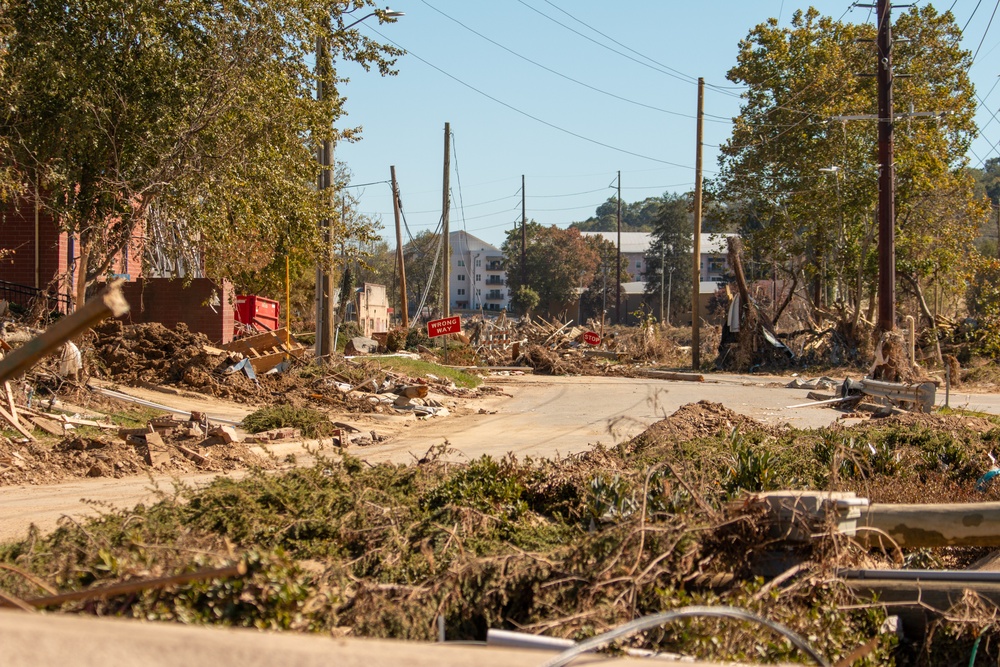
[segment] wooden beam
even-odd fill
[[[36,440],[32,434],[27,430],[24,427],[16,418],[16,417],[9,412],[4,407],[0,406],[0,418],[7,422],[17,431],[23,436],[27,438],[31,441],[35,441]]]
[[[116,280],[109,283],[103,291],[67,317],[59,320],[38,336],[8,354],[0,360],[0,382],[6,381],[22,374],[61,345],[83,331],[109,317],[118,317],[128,312],[129,306],[122,295],[120,287],[123,281]]]
[[[26,604],[36,608],[49,607],[66,603],[127,594],[185,584],[196,581],[242,577],[247,573],[247,565],[242,561],[235,565],[219,568],[202,570],[153,579],[127,581],[102,587],[24,600]],[[0,606],[12,606],[1,601]]]

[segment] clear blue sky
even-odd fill
[[[520,217],[521,174],[525,175],[528,219],[561,226],[589,217],[610,195],[620,169],[625,202],[694,188],[696,77],[706,78],[704,171],[708,178],[716,171],[717,146],[729,136],[730,120],[739,110],[738,92],[724,75],[734,65],[739,42],[753,26],[775,16],[786,26],[795,10],[808,7],[788,0],[626,0],[619,2],[584,0],[392,0],[391,9],[407,13],[395,23],[380,26],[372,18],[363,24],[367,35],[381,39],[373,30],[410,52],[397,60],[398,76],[382,78],[351,63],[341,65],[338,73],[351,79],[341,90],[348,97],[342,126],[362,126],[362,140],[337,146],[336,160],[346,162],[355,184],[375,183],[350,190],[360,201],[360,210],[382,220],[386,239],[394,239],[392,208],[388,180],[390,165],[395,165],[410,232],[434,229],[441,214],[444,124],[449,121],[453,137],[451,230],[465,230],[498,246]],[[959,27],[966,26],[962,46],[979,54],[970,73],[982,100],[977,118],[982,133],[969,156],[973,167],[1000,154],[1000,123],[992,117],[1000,107],[1000,90],[995,90],[1000,64],[1000,0],[944,0],[935,4],[941,12],[953,6]],[[853,22],[874,22],[873,12],[842,0],[813,2],[822,13]]]

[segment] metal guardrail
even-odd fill
[[[0,299],[29,310],[39,298],[47,299],[47,309],[51,311],[57,310],[64,312],[69,312],[70,300],[68,296],[50,294],[41,289],[21,284],[0,280]]]

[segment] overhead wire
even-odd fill
[[[588,89],[615,99],[637,106],[670,115],[687,118],[696,119],[697,115],[670,110],[628,98],[589,84],[551,68],[516,51],[496,41],[436,7],[425,0],[419,0],[426,6],[470,32],[516,57],[559,77]],[[717,120],[713,118],[710,122],[728,122],[728,120]]]
[[[376,34],[384,40],[405,51],[411,56],[449,78],[500,105],[541,124],[573,137],[610,150],[635,157],[688,170],[695,170],[694,166],[682,164],[646,155],[618,147],[583,135],[540,118],[499,99],[460,79],[409,50],[367,24],[365,28]]]
[[[995,6],[981,40],[974,54],[969,67],[971,69],[987,36],[998,9],[1000,6],[1000,0],[998,1]]]
[[[686,83],[697,83],[697,80],[692,81],[690,76],[685,74],[679,75],[667,70],[642,61],[625,53],[621,52],[586,35],[532,6],[523,0],[516,0],[520,3],[532,11],[590,42],[619,55],[640,65]]]

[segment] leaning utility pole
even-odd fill
[[[622,216],[621,187],[621,174],[618,170],[617,187],[617,250],[616,273],[616,321],[618,325],[622,324],[621,307],[621,222]]]
[[[702,202],[702,155],[703,131],[704,79],[699,76],[698,83],[696,139],[696,154],[694,208],[692,286],[692,367],[694,371],[698,371],[700,367],[700,321],[699,317],[701,244]]]
[[[402,325],[404,329],[408,328],[408,306],[407,299],[405,266],[403,248],[401,237],[401,205],[397,180],[394,166],[390,166],[391,183],[393,198],[393,204],[397,245],[397,261],[399,266],[400,276],[400,288],[401,296],[400,300],[402,321]]]
[[[525,183],[525,177],[522,173],[522,210],[521,233],[521,283],[522,287],[527,287],[526,246],[526,206]]]
[[[894,121],[892,101],[893,72],[892,65],[891,4],[890,0],[877,0],[877,38],[878,142],[879,176],[878,225],[878,251],[879,267],[878,290],[878,329],[884,332],[892,331],[895,327],[895,275],[894,230],[894,152],[893,137]]]
[[[444,156],[443,179],[442,222],[443,246],[442,269],[442,317],[450,317],[450,262],[451,258],[449,228],[450,190],[450,123],[446,122],[444,128]]]

